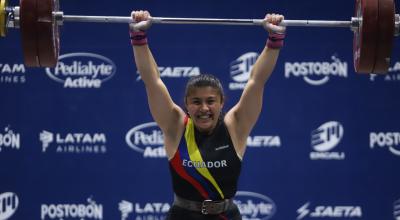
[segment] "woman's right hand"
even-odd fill
[[[149,12],[147,11],[140,10],[138,11],[133,11],[131,12],[131,16],[133,23],[131,23],[129,24],[131,31],[145,31],[149,29],[151,27],[152,23],[151,16]]]

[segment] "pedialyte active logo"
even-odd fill
[[[4,128],[3,132],[0,132],[0,152],[2,152],[4,148],[6,149],[10,149],[19,150],[20,148],[20,134],[11,129],[10,126],[8,126]]]
[[[88,198],[86,203],[73,203],[67,204],[69,203],[49,204],[41,204],[41,220],[52,219],[65,220],[63,219],[74,220],[88,220],[92,219],[96,220],[103,220],[103,204],[97,204],[92,198]]]
[[[285,78],[296,77],[302,77],[306,83],[310,85],[319,86],[324,84],[328,82],[331,77],[337,77],[348,78],[348,66],[347,62],[343,62],[338,58],[335,55],[331,56],[332,62],[325,61],[293,62],[285,62]]]
[[[0,63],[0,83],[7,84],[21,84],[26,82],[26,69],[23,63]]]
[[[310,153],[310,159],[315,160],[323,159],[326,160],[341,160],[345,159],[345,152],[331,151],[338,145],[342,139],[344,134],[344,129],[341,123],[334,121],[330,121],[323,124],[316,129],[311,132],[311,147],[315,150]]]
[[[162,158],[166,157],[166,153],[164,147],[164,140],[162,132],[156,123],[157,122],[151,122],[147,123],[141,124],[134,127],[128,131],[125,137],[126,142],[130,148],[137,152],[141,154],[146,158]]]
[[[242,55],[235,60],[231,62],[230,67],[230,73],[231,77],[234,82],[229,83],[229,89],[232,90],[243,90],[250,76],[251,71],[259,55],[258,53],[254,52],[249,52]]]
[[[46,72],[49,77],[53,80],[62,84],[63,84],[64,88],[100,88],[104,82],[108,81],[112,78],[116,71],[116,66],[114,62],[110,59],[104,56],[98,54],[90,53],[73,53],[61,55],[57,64],[55,68],[46,68]]]
[[[182,78],[189,78],[193,76],[196,76],[201,74],[200,69],[200,67],[194,66],[159,66],[158,68],[160,75],[161,78],[175,78],[173,79]],[[138,76],[136,80],[139,81],[141,78],[139,74],[139,72],[137,72]]]
[[[386,148],[393,154],[397,156],[400,156],[400,132],[371,132],[369,136],[370,142],[370,148],[372,149],[379,148],[383,149]]]
[[[129,201],[123,200],[119,203],[119,209],[121,213],[121,220],[139,220],[137,219],[146,220],[165,220],[167,216],[167,214],[171,206],[168,202],[136,202],[134,203]]]
[[[242,215],[243,219],[250,220],[266,220],[272,218],[276,212],[277,208],[273,200],[266,196],[258,193],[245,191],[238,191],[234,199],[235,204],[237,205]]]
[[[107,139],[105,133],[97,132],[99,133],[85,133],[81,132],[69,133],[53,132],[44,130],[39,134],[39,138],[42,143],[42,153],[50,153],[48,152],[56,153],[79,154],[103,154],[107,152]]]
[[[313,219],[317,218],[328,219],[361,219],[363,215],[362,214],[362,210],[361,206],[349,205],[317,205],[313,206],[312,207],[311,202],[306,202],[305,204],[300,207],[297,211],[298,216],[297,216],[296,220],[305,219]]]
[[[0,193],[0,220],[6,220],[11,218],[14,214],[18,208],[19,204],[19,199],[17,195],[15,193],[11,192]]]

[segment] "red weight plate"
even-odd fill
[[[37,0],[37,15],[38,17],[36,26],[38,35],[38,53],[40,66],[45,67],[53,67],[57,64],[59,53],[59,31],[57,23],[53,15],[53,11],[58,11],[58,0]]]
[[[393,46],[394,37],[395,29],[395,6],[393,0],[379,0],[379,5],[378,28],[378,35],[376,53],[375,65],[372,73],[387,73],[390,63],[390,59]]]
[[[37,2],[42,0],[20,0],[20,22],[21,36],[23,52],[25,65],[29,67],[40,67],[38,55],[37,34],[36,26],[37,14],[36,5],[37,7]]]
[[[356,0],[355,17],[361,19],[360,25],[357,30],[354,34],[353,47],[353,56],[355,71],[359,73],[372,73],[375,65],[376,49],[378,34],[378,0]]]

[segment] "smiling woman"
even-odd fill
[[[167,219],[171,220],[180,219],[203,220],[231,219],[235,220],[242,219],[238,208],[233,202],[241,169],[241,163],[246,147],[248,137],[260,114],[262,105],[264,85],[274,69],[285,35],[285,28],[277,25],[283,20],[283,16],[274,14],[267,14],[262,24],[269,33],[267,43],[262,52],[255,62],[239,102],[225,114],[222,113],[225,98],[222,85],[216,76],[206,74],[202,74],[191,77],[186,86],[184,101],[185,105],[184,110],[175,104],[160,76],[160,71],[149,48],[145,31],[151,26],[151,17],[148,11],[133,11],[132,18],[136,24],[130,24],[130,35],[137,69],[145,85],[151,114],[163,133],[165,150],[168,157],[174,193],[174,202],[169,212]]]

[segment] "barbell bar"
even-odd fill
[[[65,15],[59,8],[58,0],[20,0],[20,5],[13,7],[8,6],[7,0],[0,0],[0,36],[5,37],[7,32],[7,28],[20,28],[25,65],[29,67],[53,67],[57,64],[60,48],[59,26],[63,25],[64,22],[85,22],[108,23],[133,23],[132,17],[112,16],[99,16]],[[307,20],[285,20],[279,25],[286,26],[315,27],[330,27],[349,28],[354,32],[353,45],[353,58],[355,71],[361,73],[386,73],[389,69],[391,52],[393,47],[394,36],[398,36],[400,31],[400,15],[395,13],[395,9],[394,0],[355,0],[356,5],[354,15],[349,21]],[[153,24],[196,24],[219,25],[263,25],[263,19],[228,19],[206,18],[182,18],[160,17],[152,17],[151,19]]]

